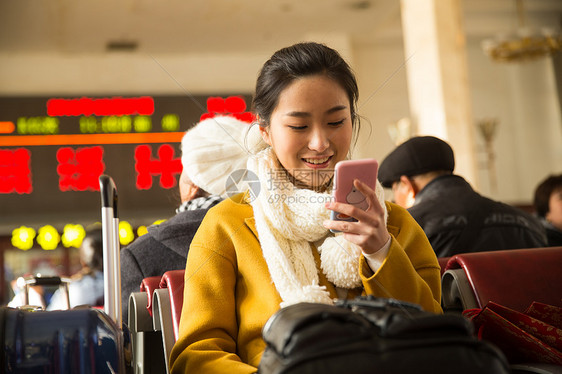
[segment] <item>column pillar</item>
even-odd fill
[[[402,27],[404,42],[410,108],[415,135],[433,135],[446,140],[453,147],[456,161],[455,172],[464,177],[478,190],[474,135],[474,128],[470,102],[464,32],[462,28],[462,16],[460,0],[401,0]]]

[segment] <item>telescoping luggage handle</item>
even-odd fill
[[[60,292],[62,292],[66,306],[66,309],[70,309],[69,286],[71,280],[70,278],[54,276],[48,277],[44,277],[39,274],[35,276],[31,276],[21,277],[17,279],[18,288],[24,288],[23,297],[23,305],[26,307],[30,306],[30,288],[33,286],[59,286]]]
[[[104,274],[104,312],[114,320],[118,326],[122,326],[121,291],[120,261],[119,252],[120,245],[119,238],[119,221],[117,207],[118,200],[116,187],[111,177],[106,175],[99,176],[101,197],[103,252]]]

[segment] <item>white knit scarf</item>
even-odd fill
[[[329,212],[325,207],[325,203],[332,200],[330,193],[318,193],[311,190],[298,188],[291,183],[271,148],[267,148],[248,160],[248,169],[259,177],[261,186],[259,194],[251,203],[261,246],[272,280],[282,299],[281,307],[301,302],[317,302],[329,304],[334,303],[325,286],[320,286],[318,273],[312,250],[311,242],[315,244],[320,254],[322,270],[328,280],[339,288],[353,289],[362,285],[359,272],[360,247],[344,239],[342,234],[332,235],[321,223],[329,217]],[[385,212],[385,226],[387,214],[384,199],[383,187],[377,182],[376,195]]]

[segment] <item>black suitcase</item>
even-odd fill
[[[126,325],[122,324],[121,317],[120,276],[117,201],[117,192],[113,181],[109,176],[101,175],[100,180],[102,215],[104,258],[104,311],[89,307],[60,311],[42,311],[31,308],[14,308],[4,307],[0,308],[0,341],[4,345],[0,357],[0,367],[3,373],[42,374],[107,373],[132,373],[130,336]]]

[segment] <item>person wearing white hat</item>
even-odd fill
[[[225,187],[227,178],[233,171],[244,168],[249,156],[246,144],[248,138],[249,124],[229,116],[218,116],[201,121],[186,132],[181,143],[183,169],[179,181],[181,204],[176,210],[176,215],[163,223],[148,227],[148,232],[120,251],[121,273],[121,289],[123,318],[127,321],[128,309],[128,298],[132,292],[137,292],[143,279],[147,277],[163,275],[165,271],[184,269],[190,243],[207,211],[223,199],[227,192]]]

